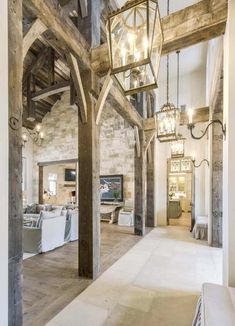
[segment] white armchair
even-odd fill
[[[118,225],[121,226],[133,226],[134,224],[134,205],[132,201],[125,201],[125,203],[124,207],[120,210],[118,218]]]
[[[66,222],[65,241],[65,242],[74,241],[78,240],[78,236],[79,220],[79,214],[78,210],[69,210],[67,213]]]
[[[56,248],[64,245],[65,241],[64,240],[65,229],[66,217],[64,216],[56,216],[45,211],[40,217],[41,220],[38,222],[38,226],[32,227],[24,226],[23,239],[23,248],[24,252],[37,253],[47,252]]]

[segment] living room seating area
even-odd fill
[[[24,219],[23,242],[23,251],[29,253],[41,253],[49,251],[61,246],[70,241],[74,241],[78,239],[78,218],[79,214],[77,208],[69,206],[67,207],[61,206],[43,205],[33,204],[27,206],[24,210]]]

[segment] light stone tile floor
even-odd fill
[[[105,272],[93,283],[54,318],[46,326],[128,326],[132,325],[139,326],[150,326],[154,325],[163,326],[191,326],[195,309],[202,283],[207,282],[222,284],[222,250],[207,246],[206,242],[192,239],[191,233],[186,228],[180,227],[155,228]]]

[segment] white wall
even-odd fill
[[[235,287],[235,203],[234,196],[235,174],[235,148],[234,144],[235,134],[235,129],[234,125],[235,121],[235,110],[234,106],[235,100],[235,91],[234,87],[235,83],[235,21],[235,0],[228,0],[228,15],[227,24],[224,42],[224,120],[226,123],[226,138],[224,142],[223,153],[223,281],[225,285],[229,285]]]
[[[206,69],[200,69],[202,70],[192,72],[192,73],[180,76],[179,102],[179,105],[186,105],[186,108],[198,108],[206,106]],[[159,87],[157,91],[158,97],[158,110],[166,101],[166,81],[159,81]],[[169,101],[172,103],[177,104],[177,78],[171,78],[169,88]],[[183,62],[180,64],[183,65]]]
[[[0,36],[0,109],[0,151],[1,155],[0,162],[0,182],[1,186],[0,211],[1,212],[0,219],[0,260],[1,264],[0,273],[0,317],[1,319],[0,324],[3,326],[8,326],[8,23],[7,19],[8,15],[8,4],[7,0],[0,0],[0,13],[1,11],[0,28],[1,31]]]

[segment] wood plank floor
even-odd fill
[[[69,243],[64,246],[53,251],[35,256],[24,260],[23,265],[23,291],[24,313],[24,326],[43,326],[51,319],[88,286],[93,281],[78,277],[78,241]],[[132,228],[119,227],[116,225],[112,225],[105,223],[101,223],[101,274],[122,256],[142,238],[134,235]],[[146,232],[151,230],[147,227]]]

